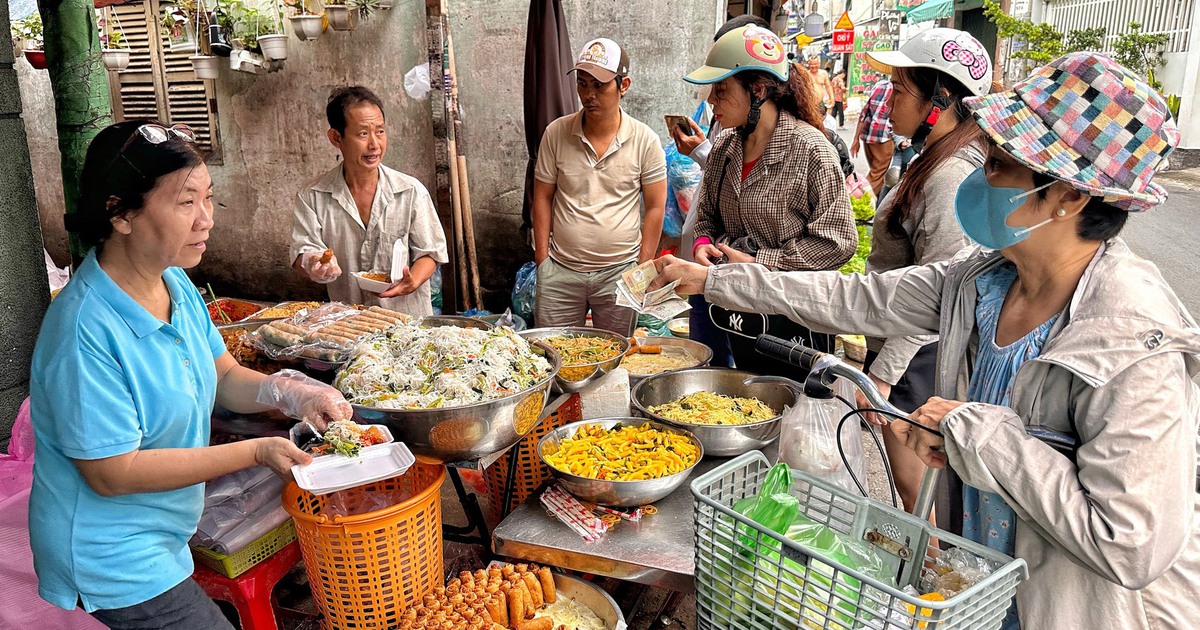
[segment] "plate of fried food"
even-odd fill
[[[361,290],[377,294],[387,290],[391,286],[392,282],[388,273],[380,272],[353,272],[353,277]]]

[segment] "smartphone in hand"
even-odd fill
[[[681,115],[666,115],[664,117],[668,130],[677,129],[685,136],[691,136],[693,133],[688,117]]]

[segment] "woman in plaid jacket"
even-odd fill
[[[778,36],[754,26],[733,30],[715,42],[703,66],[684,78],[694,84],[712,84],[713,119],[727,130],[716,139],[708,159],[698,205],[694,257],[702,266],[723,262],[760,264],[773,271],[819,270],[838,269],[855,254],[857,233],[837,154],[821,129],[820,103],[813,101],[809,73],[788,63]],[[761,373],[790,374],[794,368],[756,353],[750,341],[735,339],[731,343],[737,367]],[[771,334],[808,343],[821,350],[832,350],[832,337],[812,332],[781,317],[771,317],[767,326]],[[716,311],[712,313],[719,326],[728,323],[736,330],[745,316]]]

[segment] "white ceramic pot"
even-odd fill
[[[272,60],[283,60],[287,58],[287,43],[288,37],[284,34],[273,34],[269,35],[262,35],[257,38],[258,45],[262,51],[264,58]]]
[[[291,16],[290,19],[293,33],[302,41],[310,41],[318,39],[323,31],[323,15],[318,15],[306,14]]]
[[[218,57],[211,55],[192,55],[189,58],[193,66],[193,71],[198,79],[218,79]]]
[[[350,31],[354,30],[357,19],[357,11],[351,9],[345,5],[325,5],[325,14],[328,19],[331,28],[340,31]]]
[[[120,71],[128,67],[130,60],[130,49],[103,49],[102,54],[104,63],[107,69],[114,71]]]

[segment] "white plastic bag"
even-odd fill
[[[821,400],[802,396],[795,407],[785,409],[781,426],[779,460],[787,463],[791,468],[802,471],[857,494],[858,489],[842,461],[835,439],[837,424],[850,408],[837,399]],[[866,487],[866,480],[860,426],[854,417],[846,421],[841,437],[841,448],[859,481]],[[835,383],[835,392],[848,400],[853,400],[854,386],[840,377]]]
[[[418,100],[425,99],[431,91],[430,70],[427,62],[414,67],[407,72],[404,77],[404,87],[407,94],[412,98]]]

